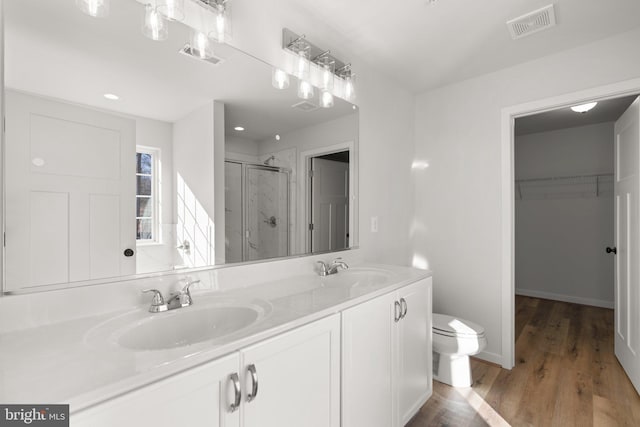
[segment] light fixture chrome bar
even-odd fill
[[[310,53],[309,57],[312,58],[312,62],[316,62],[321,56],[330,56],[335,63],[336,74],[337,74],[337,70],[342,68],[347,64],[334,57],[329,55],[330,51],[319,47],[310,42],[304,35],[299,35],[287,28],[283,28],[282,48],[289,51],[293,51],[292,47],[297,41],[304,40],[310,47]]]

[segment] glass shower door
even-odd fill
[[[286,170],[270,167],[264,167],[257,165],[246,165],[246,187],[245,200],[246,211],[245,260],[255,260],[285,256],[289,255],[289,174]]]

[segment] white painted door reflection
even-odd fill
[[[311,158],[311,200],[312,226],[310,227],[312,252],[333,251],[348,248],[349,224],[349,162],[332,160],[321,157]]]
[[[11,161],[6,163],[6,290],[135,274],[135,250],[131,256],[125,256],[124,249],[135,249],[135,189],[129,184],[135,174],[135,122],[121,117],[17,92],[6,91],[7,114],[6,155]]]

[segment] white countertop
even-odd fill
[[[11,331],[0,334],[0,403],[69,403],[74,412],[197,365],[214,359],[275,335],[338,312],[431,275],[428,271],[396,266],[361,264],[348,271],[384,270],[390,273],[386,280],[361,281],[347,285],[341,273],[331,276],[301,275],[245,287],[222,291],[193,293],[194,307],[199,303],[218,298],[227,299],[261,300],[269,309],[260,321],[240,331],[215,340],[171,349],[148,351],[137,351],[125,348],[100,337],[101,325],[116,317],[132,313],[131,307],[109,313],[60,322],[34,328]],[[146,306],[135,308],[135,316],[151,316]]]

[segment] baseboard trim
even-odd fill
[[[613,301],[609,301],[596,299],[573,296],[532,290],[515,288],[515,294],[525,296],[559,301],[591,306],[613,309],[614,305]]]
[[[503,360],[502,355],[490,352],[489,352],[484,351],[477,354],[472,356],[472,357],[476,358],[492,363],[502,366],[503,362]]]

